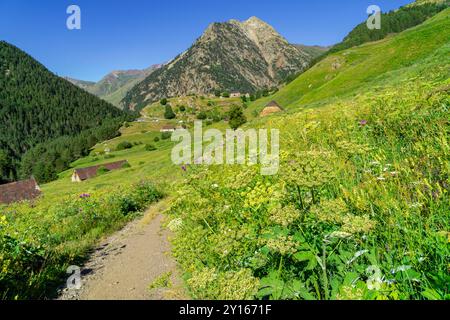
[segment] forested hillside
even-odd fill
[[[48,157],[40,152],[33,153],[33,166],[21,171],[25,175],[35,174],[34,167],[44,165],[53,173],[44,175],[38,174],[37,178],[55,176],[57,168],[63,169],[78,156],[85,154],[84,150],[99,141],[115,135],[120,124],[130,116],[98,98],[86,92],[65,80],[49,72],[46,68],[24,52],[14,46],[2,41],[0,47],[0,183],[14,180],[19,178],[19,169],[22,156],[35,145],[60,137],[65,137],[64,143],[69,149],[51,153],[53,157]],[[81,136],[85,137],[81,140],[79,135],[86,130],[91,130]],[[71,148],[78,150],[71,152]]]

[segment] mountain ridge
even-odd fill
[[[188,95],[193,93],[206,95],[212,93],[216,90],[229,91],[238,91],[244,93],[254,92],[264,88],[276,87],[289,75],[297,73],[307,67],[313,57],[291,44],[271,26],[258,18],[252,17],[245,21],[231,20],[224,22],[212,22],[190,48],[150,75],[130,90],[122,102],[126,109],[139,110],[148,104],[164,97],[170,97]]]

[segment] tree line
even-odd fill
[[[386,13],[381,14],[381,29],[370,30],[364,22],[355,27],[344,39],[341,43],[337,44],[330,49],[327,53],[332,53],[340,51],[369,42],[376,41],[383,39],[388,35],[394,33],[398,33],[422,23],[429,18],[435,15],[448,7],[448,1],[445,3],[430,3],[418,5],[401,7],[400,9]]]

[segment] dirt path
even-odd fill
[[[89,260],[81,270],[82,278],[82,289],[64,289],[59,299],[68,300],[145,300],[183,299],[187,298],[184,292],[175,261],[169,254],[170,248],[168,241],[169,232],[161,227],[163,217],[161,213],[165,210],[167,201],[162,201],[149,209],[141,219],[130,223],[125,228],[103,241],[96,249]],[[150,290],[149,286],[164,275],[170,275],[171,286],[164,288]]]

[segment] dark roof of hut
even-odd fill
[[[95,177],[99,168],[105,168],[110,171],[120,169],[127,163],[126,159],[121,161],[111,163],[103,164],[85,168],[75,169],[75,172],[81,180],[86,180]]]
[[[31,200],[37,197],[41,194],[40,188],[34,178],[31,179],[0,185],[0,203],[9,204],[25,200]]]

